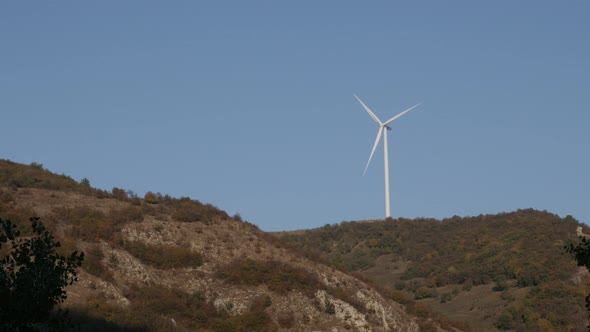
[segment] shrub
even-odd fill
[[[110,282],[114,281],[114,277],[110,269],[106,268],[101,262],[103,260],[104,256],[102,252],[98,246],[94,245],[87,250],[84,262],[81,267],[89,273],[102,279]]]
[[[144,196],[144,200],[146,203],[153,204],[157,204],[158,202],[158,200],[155,194],[151,192],[148,191]]]
[[[37,218],[31,218],[31,225],[33,232],[33,237],[19,238],[20,234],[16,226],[9,221],[0,219],[0,248],[10,240],[10,252],[0,260],[0,330],[7,331],[25,331],[36,330],[40,323],[45,324],[50,317],[50,313],[56,305],[64,302],[67,296],[65,291],[65,287],[77,281],[77,269],[85,258],[83,253],[74,252],[66,256],[59,255],[56,250],[60,245],[51,234]],[[60,314],[54,323],[63,328],[69,327],[63,324],[64,316]]]
[[[27,236],[33,233],[30,220],[31,216],[37,217],[37,215],[33,209],[28,207],[19,207],[15,208],[9,208],[4,212],[2,213],[3,217],[9,220],[15,224],[19,229],[21,236]]]
[[[70,177],[65,175],[60,175],[54,174],[45,169],[42,164],[34,162],[29,165],[25,165],[5,160],[0,160],[0,185],[16,188],[37,188],[55,190],[75,191],[86,194],[93,191],[94,189],[79,183]]]
[[[329,314],[334,315],[336,311],[335,310],[335,306],[332,302],[327,299],[325,299],[325,303],[324,304],[325,308],[325,312]]]
[[[150,245],[140,242],[134,241],[132,242],[126,242],[123,244],[123,248],[133,255],[145,263],[161,269],[175,268],[198,267],[203,264],[203,256],[200,254],[193,251],[189,248],[165,245]]]
[[[513,328],[514,326],[514,322],[512,316],[511,316],[507,314],[502,314],[497,320],[495,325],[498,329],[503,330],[508,330]]]
[[[257,261],[250,259],[239,258],[229,264],[218,269],[216,276],[232,284],[247,285],[258,285],[263,284],[267,286],[270,290],[280,294],[284,294],[291,291],[299,291],[310,297],[314,294],[316,290],[325,288],[314,274],[302,268],[292,266],[285,263],[274,261]]]
[[[68,232],[70,236],[77,237],[90,242],[94,242],[101,239],[106,240],[112,239],[115,232],[119,230],[121,225],[116,224],[113,220],[109,218],[102,212],[88,206],[79,206],[75,207],[58,207],[53,209],[49,218],[53,219],[54,224],[59,221],[71,225]]]
[[[43,164],[36,162],[31,162],[30,167],[38,170],[44,170],[44,168]]]
[[[358,311],[363,313],[367,313],[367,309],[362,301],[358,299],[353,292],[344,288],[336,287],[331,287],[327,289],[328,293],[337,298],[353,306]]]
[[[123,201],[127,201],[129,198],[126,191],[123,189],[118,188],[114,187],[111,191],[113,198]]]
[[[207,224],[213,222],[215,218],[224,219],[230,219],[226,212],[219,209],[211,204],[203,204],[196,200],[185,197],[178,199],[170,199],[166,204],[173,208],[172,218],[177,221],[184,222],[193,222],[198,221]]]
[[[431,289],[427,288],[429,287],[422,286],[415,291],[415,299],[417,299],[418,300],[432,297],[432,294]]]
[[[158,331],[170,326],[165,324],[173,317],[179,325],[179,330],[200,331],[227,331],[244,332],[255,331],[268,332],[278,330],[269,315],[259,309],[252,309],[240,315],[231,316],[223,310],[217,310],[215,306],[203,297],[201,291],[191,295],[176,289],[159,286],[146,286],[132,285],[129,290],[128,298],[131,302],[130,308],[126,309],[115,308],[101,301],[89,305],[89,314],[95,316],[110,317],[112,321],[128,328],[134,328],[139,331],[151,330]],[[95,312],[99,309],[106,312]]]
[[[430,316],[431,314],[430,310],[426,306],[421,303],[415,303],[411,304],[410,309],[409,311],[418,317],[422,318],[426,318]]]
[[[128,206],[115,210],[111,210],[108,215],[108,219],[120,227],[127,222],[133,222],[142,221],[144,217],[145,213],[140,207],[134,206]]]
[[[82,185],[84,187],[89,188],[91,187],[89,179],[85,178],[84,178],[80,181],[80,185]]]
[[[508,287],[508,282],[505,277],[501,276],[499,276],[495,278],[495,284],[493,287],[493,291],[503,291],[507,289]]]

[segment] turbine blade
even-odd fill
[[[422,103],[419,103],[406,110],[393,117],[385,122],[384,125],[387,125],[403,115],[408,112],[420,105]]]
[[[374,120],[375,121],[380,125],[382,125],[382,123],[374,113],[361,101],[359,97],[355,94],[354,96]]]
[[[383,132],[384,128],[382,125],[379,129],[376,139],[374,144],[369,158],[363,173],[363,177],[364,176],[367,170],[371,160],[378,145],[380,139]]]

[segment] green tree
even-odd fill
[[[501,330],[508,330],[513,328],[514,327],[514,323],[513,319],[510,315],[506,314],[502,314],[498,319],[496,322],[496,327]]]
[[[85,178],[83,178],[80,182],[81,185],[85,187],[89,188],[91,187],[89,179]]]
[[[565,250],[569,253],[574,255],[576,261],[578,266],[582,266],[590,271],[590,239],[585,236],[580,236],[580,240],[577,244],[570,243],[569,245],[565,246]],[[590,315],[590,294],[585,297],[585,305],[588,312]],[[587,327],[590,332],[590,325]]]
[[[20,233],[17,228],[11,221],[0,219],[0,261],[0,331],[34,331],[50,328],[58,330],[66,330],[68,326],[67,312],[60,311],[54,312],[55,305],[65,302],[66,296],[65,287],[77,281],[76,270],[83,262],[84,254],[76,251],[65,257],[55,251],[60,245],[40,221],[39,218],[31,218],[33,235],[27,238],[19,237]]]

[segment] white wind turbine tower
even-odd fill
[[[383,134],[384,148],[383,146],[384,156],[384,162],[385,184],[385,200],[386,218],[391,217],[390,208],[389,176],[388,155],[388,150],[387,131],[392,130],[388,125],[406,113],[410,111],[416,107],[420,105],[420,103],[415,105],[396,115],[385,122],[381,122],[379,118],[362,102],[356,94],[354,96],[373,119],[379,126],[379,128],[376,139],[371,152],[370,156],[363,173],[363,177],[365,175],[374,153],[378,145],[382,134]]]

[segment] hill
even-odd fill
[[[434,310],[454,320],[465,321],[475,330],[558,331],[585,331],[588,323],[584,303],[588,283],[587,272],[582,268],[577,267],[572,257],[565,253],[563,246],[577,240],[576,228],[583,225],[570,216],[563,218],[547,212],[528,209],[514,212],[463,218],[457,217],[442,220],[426,219],[404,219],[358,222],[345,222],[316,229],[275,234],[278,238],[312,255],[342,267],[347,271],[360,273],[381,286],[401,292]]]
[[[217,207],[187,198],[177,198],[149,192],[142,198],[131,192],[118,188],[108,191],[92,188],[86,179],[78,182],[65,175],[56,175],[46,170],[39,164],[24,165],[0,159],[0,218],[10,219],[19,225],[25,235],[30,231],[28,218],[39,217],[61,243],[62,252],[81,250],[85,255],[78,282],[67,289],[68,298],[65,304],[85,331],[329,331],[436,331],[443,327],[453,330],[447,320],[436,322],[424,307],[417,306],[395,293],[380,289],[344,272],[306,257],[237,216],[231,217]],[[405,306],[394,300],[404,301]]]

